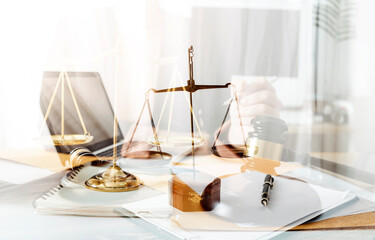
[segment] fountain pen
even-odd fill
[[[263,187],[263,189],[261,197],[261,204],[264,206],[266,206],[268,203],[270,195],[270,190],[271,190],[273,186],[274,180],[270,174],[267,174],[264,180]]]

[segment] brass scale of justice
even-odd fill
[[[125,151],[124,158],[143,159],[161,159],[168,160],[172,158],[171,154],[162,151],[149,100],[149,94],[151,90],[154,93],[189,92],[190,110],[191,146],[191,154],[193,161],[193,165],[195,165],[194,154],[195,143],[194,128],[193,93],[200,90],[227,88],[232,85],[233,96],[227,108],[225,115],[210,151],[217,156],[222,157],[233,157],[242,158],[244,150],[247,146],[243,130],[242,118],[240,112],[238,99],[235,86],[230,83],[222,85],[196,85],[193,76],[193,64],[194,50],[192,45],[188,49],[189,79],[186,86],[176,87],[156,90],[152,88],[147,91],[145,95],[145,101]],[[67,73],[63,71],[60,75],[47,110],[44,121],[47,119],[60,82],[62,87],[61,114],[61,135],[55,135],[51,136],[52,140],[55,145],[75,145],[84,144],[90,142],[93,138],[87,130],[82,117]],[[113,161],[111,166],[103,172],[95,175],[85,182],[85,186],[92,190],[106,192],[120,192],[136,190],[142,187],[143,183],[139,178],[132,174],[124,171],[116,164],[117,155],[116,154],[117,119],[115,115],[114,122],[114,138]],[[147,105],[151,125],[153,132],[154,141],[157,151],[148,150],[142,151],[128,152],[141,119],[143,112]],[[237,112],[240,124],[244,145],[242,146],[228,144],[216,145],[218,139],[222,131],[223,126],[226,120],[234,99],[236,102],[237,108]],[[81,124],[85,134],[74,134],[64,135],[64,79],[66,80]]]

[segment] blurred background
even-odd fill
[[[0,27],[2,34],[0,41],[0,108],[2,113],[0,120],[0,157],[7,158],[7,150],[47,149],[35,142],[43,122],[43,114],[40,108],[40,94],[43,75],[45,71],[99,72],[113,107],[115,103],[115,91],[118,95],[117,108],[120,128],[126,136],[137,119],[144,101],[144,94],[147,89],[184,85],[189,76],[187,50],[190,45],[194,45],[194,78],[197,84],[223,84],[238,79],[251,82],[255,77],[268,76],[283,105],[280,115],[288,124],[287,146],[299,152],[303,152],[332,161],[346,164],[375,173],[374,128],[375,108],[375,69],[373,65],[375,53],[375,31],[373,27],[375,2],[371,0],[218,0],[148,0],[126,1],[14,1],[0,2]],[[225,103],[230,96],[230,91],[218,90],[199,93],[194,96],[195,113],[201,130],[212,140],[215,131],[219,128],[226,109]],[[172,118],[172,131],[189,131],[188,108],[184,94],[175,94]],[[158,122],[166,95],[152,96],[151,104]],[[167,128],[168,112],[160,119],[161,128]],[[75,91],[91,91],[83,88]]]

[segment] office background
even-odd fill
[[[15,149],[37,147],[33,139],[38,135],[43,116],[39,108],[39,98],[43,71],[92,71],[100,73],[113,103],[116,70],[119,81],[119,96],[118,115],[123,131],[127,132],[136,119],[143,103],[143,93],[150,87],[161,88],[168,87],[172,80],[180,85],[174,74],[177,70],[183,81],[188,80],[186,49],[192,43],[195,47],[195,77],[198,83],[204,84],[229,82],[235,77],[274,76],[279,77],[274,86],[284,106],[280,114],[287,122],[296,126],[291,146],[302,151],[338,151],[360,152],[359,166],[367,166],[373,157],[372,143],[375,129],[372,125],[375,86],[373,79],[375,75],[372,60],[375,51],[372,9],[374,5],[373,1],[284,1],[283,4],[271,0],[267,1],[155,1],[95,1],[88,4],[84,1],[49,2],[43,1],[2,3],[0,24],[4,34],[1,40],[1,97],[0,105],[4,115],[0,120],[1,131],[0,142],[2,147]],[[229,96],[228,92],[223,91],[217,96],[207,92],[195,96],[198,118],[203,130],[211,135],[218,127],[225,110],[222,104]],[[331,135],[326,133],[314,134],[314,130],[322,124],[338,127],[340,133]],[[157,96],[153,102],[155,113],[159,112],[164,98]],[[176,97],[176,106],[185,104],[184,96]],[[27,136],[20,147],[19,140],[20,135]],[[216,104],[206,104],[204,99],[214,100]],[[189,126],[176,126],[177,130],[186,130]],[[175,124],[181,123],[176,115]],[[328,15],[333,8],[335,14]]]

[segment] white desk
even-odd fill
[[[61,172],[26,184],[16,185],[0,183],[0,239],[110,239],[173,239],[175,238],[155,229],[151,229],[140,219],[112,218],[85,217],[69,216],[37,215],[32,205],[33,199],[43,192],[58,184],[65,172]],[[354,239],[360,237],[363,239],[372,239],[375,234],[375,230],[349,230],[347,231],[316,231],[286,232],[276,237],[276,239]],[[375,200],[374,194],[353,185],[347,184],[341,180],[336,181],[334,177],[324,174],[320,174],[319,171],[306,168],[298,170],[307,177],[312,177],[323,182],[328,183],[340,188],[351,188],[354,193],[361,196],[366,196],[370,199]],[[237,238],[246,238],[246,232],[222,232],[220,235],[221,239],[227,239],[234,236]],[[218,239],[217,233],[213,239]]]

